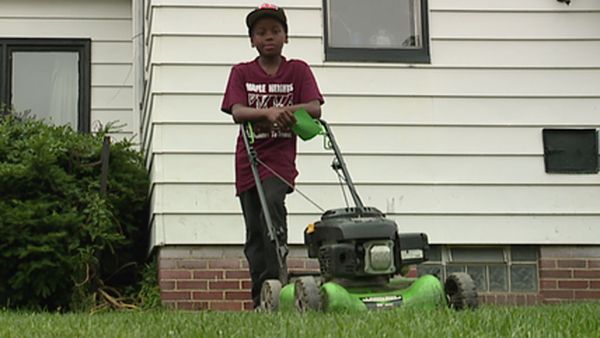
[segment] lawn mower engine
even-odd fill
[[[401,272],[403,267],[427,261],[429,248],[427,235],[423,233],[416,233],[398,234],[396,223],[388,218],[378,209],[371,207],[350,207],[330,210],[322,215],[321,220],[307,227],[304,235],[309,257],[318,259],[322,276],[325,282],[333,280],[344,280],[367,284],[384,284],[388,282],[390,277]]]

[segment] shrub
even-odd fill
[[[140,288],[137,297],[137,302],[141,308],[145,310],[160,309],[162,308],[162,303],[160,297],[160,289],[158,281],[158,270],[156,258],[154,260],[145,266],[142,272],[142,279],[140,283]]]
[[[100,192],[101,155],[103,139],[109,130],[93,134],[78,133],[65,126],[51,126],[29,119],[19,119],[9,115],[0,118],[0,306],[54,310],[75,310],[89,307],[99,300],[98,293],[115,296],[126,286],[137,282],[146,253],[147,239],[147,202],[148,180],[141,153],[133,149],[131,141],[125,140],[111,145],[107,191],[105,195]]]

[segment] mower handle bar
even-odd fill
[[[287,246],[280,243],[277,235],[277,231],[274,227],[266,199],[265,193],[260,178],[258,168],[258,161],[256,152],[249,140],[248,132],[247,128],[249,128],[249,123],[243,123],[241,126],[241,131],[243,140],[250,164],[252,174],[254,178],[259,199],[263,214],[265,220],[270,241],[273,242],[276,249],[276,254],[279,266],[279,279],[283,285],[288,282],[288,273],[285,264],[285,257],[287,254]]]
[[[320,119],[319,121],[325,130],[325,134],[329,140],[332,147],[340,170],[341,170],[351,195],[357,208],[360,213],[364,212],[364,205],[361,200],[357,192],[348,170],[340,149],[330,128],[328,124],[325,120]],[[332,165],[333,169],[337,171],[338,168]]]

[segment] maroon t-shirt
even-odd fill
[[[231,114],[231,108],[236,104],[257,108],[281,107],[304,103],[315,100],[324,102],[314,77],[308,65],[303,61],[283,58],[276,74],[270,76],[260,67],[257,57],[255,60],[238,64],[232,67],[221,107],[221,111]],[[298,174],[295,164],[296,150],[296,135],[289,130],[272,130],[269,123],[252,123],[255,134],[255,141],[253,145],[257,153],[258,158],[285,179],[292,184]],[[236,195],[253,188],[255,184],[240,130],[237,140],[236,151]],[[261,180],[275,175],[259,164],[259,172]]]

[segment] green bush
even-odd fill
[[[125,288],[138,282],[147,250],[147,205],[148,179],[141,154],[133,148],[131,142],[126,140],[111,144],[107,190],[105,195],[100,192],[101,156],[103,140],[108,130],[95,134],[78,133],[65,126],[51,126],[29,119],[20,119],[9,115],[0,118],[0,307],[58,310],[80,310],[96,305],[104,295],[114,300]]]
[[[142,272],[142,278],[137,296],[137,302],[141,309],[148,310],[162,309],[162,303],[160,297],[160,289],[158,281],[158,270],[156,258],[154,260],[145,266]]]

